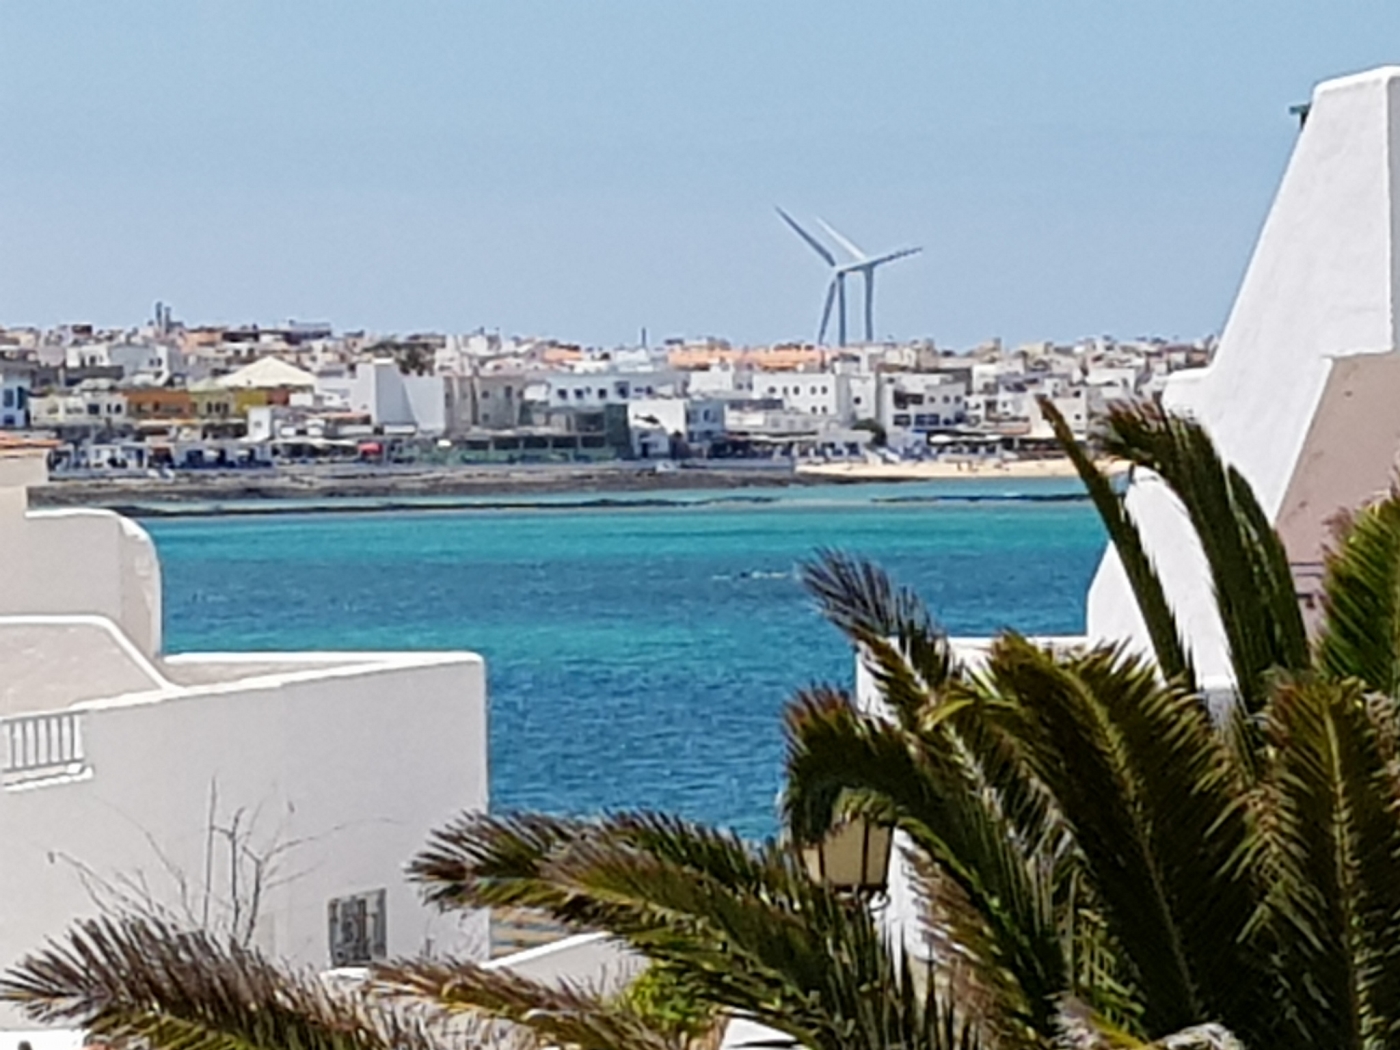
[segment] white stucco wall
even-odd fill
[[[130,639],[146,654],[158,653],[161,643],[161,599],[159,562],[148,534],[135,523],[109,511],[76,508],[25,512],[25,493],[21,488],[0,487],[0,615],[82,613],[104,616],[119,624]]]
[[[471,654],[377,654],[373,661],[345,665],[345,654],[294,654],[289,673],[263,673],[276,656],[224,654],[209,659],[226,669],[248,659],[260,677],[79,704],[88,776],[0,791],[0,970],[86,914],[96,914],[93,883],[143,879],[168,907],[179,907],[179,875],[189,880],[197,902],[205,870],[212,788],[217,794],[216,822],[226,823],[242,809],[253,849],[266,852],[285,842],[277,878],[286,880],[267,889],[255,944],[298,966],[328,967],[327,903],[333,897],[385,888],[389,955],[423,953],[481,955],[489,938],[484,915],[462,922],[423,907],[403,876],[403,865],[424,845],[429,831],[464,809],[484,809],[487,799],[485,678],[482,660]],[[230,896],[219,846],[212,876],[216,900]],[[18,1025],[18,1017],[0,1015],[0,1027]],[[190,673],[202,659],[180,658]]]
[[[1209,428],[1224,455],[1251,481],[1266,512],[1276,518],[1335,357],[1389,352],[1396,348],[1397,235],[1400,231],[1400,163],[1400,68],[1388,67],[1318,85],[1310,112],[1257,245],[1210,368],[1171,376],[1164,399],[1171,408],[1191,414]],[[1214,679],[1230,672],[1203,558],[1179,508],[1159,481],[1139,476],[1129,488],[1128,507],[1140,525],[1203,676]],[[1145,646],[1146,636],[1117,557],[1110,548],[1091,587],[1088,604],[1088,633],[1095,638],[1129,638]]]

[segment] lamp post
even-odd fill
[[[893,829],[889,824],[879,823],[861,814],[834,825],[819,842],[803,846],[801,851],[804,864],[811,878],[830,887],[835,891],[866,899],[883,894],[887,888]]]

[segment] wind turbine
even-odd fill
[[[817,222],[851,259],[845,262],[839,262],[833,252],[781,208],[776,208],[779,215],[794,232],[825,261],[832,271],[825,298],[817,339],[819,345],[823,344],[833,305],[838,305],[838,329],[839,345],[847,346],[846,276],[859,272],[864,278],[864,334],[866,343],[874,342],[874,290],[875,270],[881,265],[922,252],[922,247],[905,248],[875,256],[869,256],[819,217]]]

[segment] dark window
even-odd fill
[[[15,389],[8,388],[3,391],[3,398],[2,402],[4,407],[9,408],[14,407],[15,401]]]
[[[894,425],[899,426],[910,426],[910,416],[907,414],[896,414],[894,417]]]
[[[604,388],[599,388],[598,393],[598,398],[601,400],[606,400],[608,397],[608,391]]]
[[[91,416],[96,416],[100,414],[100,406],[95,403],[89,403],[86,407],[87,414]]]
[[[481,393],[481,398],[484,400],[489,399],[491,395],[489,390],[483,390]]]
[[[565,390],[561,390],[557,391],[559,400],[567,400],[568,396],[568,392]]]

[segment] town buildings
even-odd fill
[[[63,444],[53,461],[59,471],[168,468],[358,458],[449,463],[501,459],[863,457],[883,443],[882,455],[915,458],[1028,455],[1050,449],[1051,430],[1039,411],[1038,397],[1050,397],[1079,434],[1117,398],[1158,394],[1171,373],[1207,363],[1213,345],[1089,338],[1073,344],[1035,343],[1007,350],[997,340],[961,354],[941,350],[928,341],[829,348],[795,345],[737,348],[720,339],[671,340],[658,347],[587,348],[554,340],[426,333],[380,336],[291,321],[281,328],[186,326],[161,303],[156,322],[126,330],[105,331],[81,324],[0,332],[0,429],[39,431]],[[147,444],[147,454],[89,455],[80,450],[87,443]],[[214,449],[220,441],[255,446],[242,455]],[[169,454],[176,444],[193,453],[202,441],[211,445],[203,456]]]

